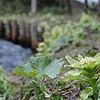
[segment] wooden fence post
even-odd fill
[[[0,38],[2,38],[2,28],[3,24],[1,20],[0,21]]]
[[[30,24],[28,23],[27,22],[25,26],[26,32],[25,36],[26,38],[26,46],[31,46],[31,35]]]
[[[15,19],[14,22],[13,20],[11,24],[12,30],[12,41],[14,42],[18,42],[16,41],[17,39],[18,34],[17,31],[17,21]]]
[[[11,24],[11,20],[8,21],[9,31],[9,40],[11,40],[12,33],[11,28],[12,30]]]
[[[21,43],[23,46],[25,43],[25,46],[31,47],[33,47],[31,48],[35,50],[38,45],[39,42],[43,41],[43,35],[44,31],[41,27],[41,30],[38,26],[37,28],[37,21],[33,23],[18,22],[17,20],[11,20],[13,21],[8,20],[7,22],[3,23],[3,21],[0,21],[0,38],[4,38],[8,40],[11,40],[15,43]]]
[[[0,38],[5,38],[5,28],[4,24],[2,20],[0,20]]]
[[[6,38],[7,40],[11,40],[11,22],[8,20],[5,25],[6,34]]]
[[[35,24],[31,24],[31,45],[32,49],[36,49],[37,45],[38,47],[37,34],[37,23],[33,23]]]
[[[25,29],[25,22],[21,21],[23,22],[20,22],[20,23],[19,27],[20,25],[19,30],[19,34],[20,32],[19,36],[19,40],[21,44],[25,44],[25,32],[26,34]]]

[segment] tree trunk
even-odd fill
[[[72,13],[71,1],[69,0],[67,0],[67,6],[69,14],[73,14]]]
[[[88,13],[89,8],[88,4],[88,0],[85,0],[85,12]]]
[[[37,11],[37,0],[31,0],[31,11],[34,15]]]

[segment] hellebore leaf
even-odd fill
[[[30,59],[31,65],[35,67],[37,69],[39,77],[40,76],[49,76],[51,78],[55,78],[59,72],[61,67],[62,66],[64,62],[63,59],[58,59],[60,60],[56,59],[52,61],[47,57],[43,56],[42,57],[38,57],[34,58],[34,57]]]
[[[52,61],[47,57],[43,56],[38,56],[40,57],[31,57],[28,63],[20,65],[15,69],[14,73],[17,74],[22,75],[20,74],[27,76],[35,77],[38,76],[39,78],[43,76],[46,77],[47,76],[51,78],[55,78],[59,72],[61,67],[62,66],[64,62],[63,59],[58,59],[60,60],[56,59]]]
[[[18,65],[14,71],[14,74],[21,75],[22,75],[33,77],[37,77],[35,76],[39,73],[37,71],[34,67],[33,68],[29,62],[25,64]]]

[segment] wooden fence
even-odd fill
[[[0,38],[4,39],[9,40],[15,43],[20,44],[27,47],[32,47],[32,49],[36,49],[36,46],[37,48],[39,42],[43,41],[43,30],[39,31],[38,30],[38,26],[36,21],[33,25],[33,23],[23,22],[25,21],[18,22],[17,20],[9,21],[11,20],[7,21],[4,21],[0,20]]]

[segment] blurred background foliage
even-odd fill
[[[26,13],[26,14],[30,12],[31,12],[31,0],[0,0],[0,15],[3,15],[8,13],[13,14]],[[49,12],[56,13],[62,13],[67,12],[67,7],[68,9],[67,5],[67,1],[65,0],[37,0],[37,11],[41,11],[43,13]],[[78,3],[78,7],[82,6],[82,4],[74,0],[70,0],[71,3],[73,7],[76,6],[76,8]]]
[[[0,0],[0,9],[1,7],[0,12],[1,15],[7,13],[19,13],[26,12],[26,13],[30,11],[31,7],[31,0]],[[44,7],[53,6],[57,6],[58,4],[58,0],[39,0],[38,3],[39,10]],[[55,10],[55,7],[54,8]]]
[[[29,9],[30,9],[31,0],[0,0],[0,9],[1,7],[0,12],[1,15],[7,13],[20,13],[25,12]]]

